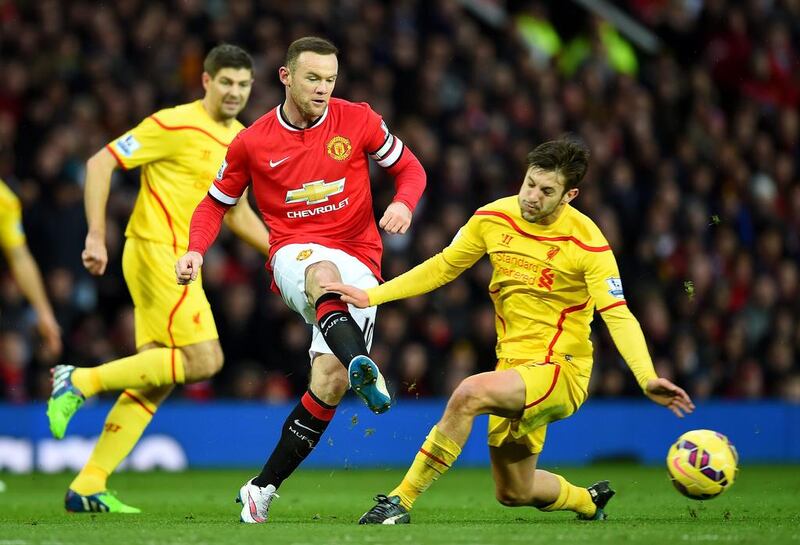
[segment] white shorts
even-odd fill
[[[308,266],[321,261],[330,261],[336,265],[344,283],[366,289],[377,286],[378,281],[369,268],[356,258],[343,251],[312,243],[290,244],[279,249],[274,255],[271,262],[274,281],[288,307],[300,314],[313,329],[312,338],[309,354],[312,361],[319,354],[333,354],[317,325],[315,306],[309,301],[305,291],[305,271]],[[363,309],[348,305],[349,311],[363,332],[368,350],[371,348],[377,307],[373,306]]]

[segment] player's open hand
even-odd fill
[[[196,280],[203,262],[203,256],[199,253],[195,251],[189,251],[176,262],[175,268],[177,283],[181,285],[185,285],[195,280]]]
[[[412,212],[406,205],[401,202],[395,201],[390,204],[387,208],[379,222],[379,226],[387,232],[393,234],[404,234],[408,229],[411,223],[412,217]]]
[[[89,232],[85,240],[85,247],[81,255],[83,266],[93,275],[103,275],[106,268],[108,260],[107,249],[105,244],[104,235],[96,233]]]
[[[650,399],[659,404],[668,408],[677,416],[681,418],[686,414],[690,413],[694,410],[695,406],[688,395],[684,390],[665,378],[656,378],[648,381],[645,389],[645,393]]]
[[[370,306],[369,298],[366,291],[354,286],[337,282],[326,283],[320,286],[327,291],[341,294],[341,300],[358,308],[366,308]]]

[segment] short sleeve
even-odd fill
[[[121,167],[125,169],[129,169],[157,161],[171,154],[175,146],[176,138],[174,132],[163,127],[153,115],[144,120],[135,128],[109,143],[106,147],[114,156]]]
[[[230,144],[225,157],[209,190],[209,195],[220,203],[230,206],[235,205],[250,183],[251,179],[248,152],[240,132]]]
[[[7,195],[3,195],[0,204],[3,208],[0,211],[0,245],[5,251],[22,245],[26,242],[22,221],[21,205],[18,199],[9,190]]]

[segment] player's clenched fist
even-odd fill
[[[85,247],[81,255],[83,266],[93,275],[102,275],[106,268],[108,260],[107,250],[104,239],[104,236],[100,234],[89,232],[85,240]]]
[[[393,234],[402,234],[406,232],[411,223],[412,217],[412,212],[406,205],[396,200],[389,205],[379,222],[379,226],[387,232]]]
[[[177,261],[175,267],[177,283],[183,285],[188,284],[196,279],[203,263],[203,258],[201,254],[194,251],[189,251]]]

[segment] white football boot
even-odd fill
[[[274,486],[270,484],[263,488],[252,484],[252,479],[241,487],[235,502],[243,504],[240,517],[240,522],[254,524],[267,522],[268,518],[270,505],[274,499],[279,497]]]

